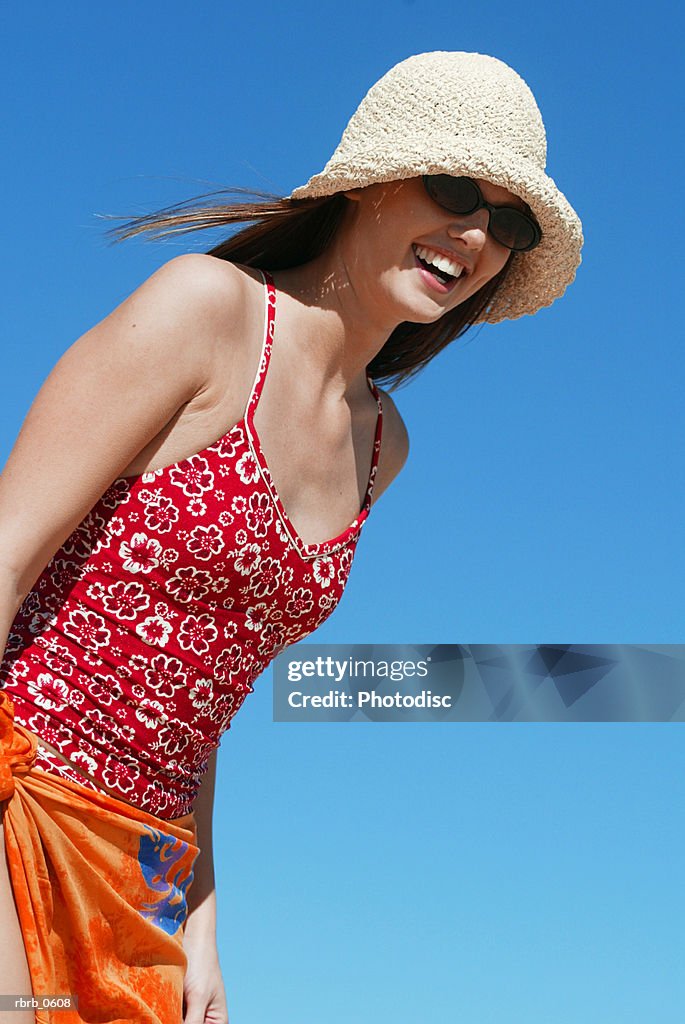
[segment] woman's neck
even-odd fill
[[[384,345],[397,323],[384,322],[377,309],[363,303],[355,293],[344,255],[339,246],[332,246],[314,260],[301,266],[273,273],[277,290],[289,299],[279,306],[278,323],[296,332],[303,356],[328,385],[346,392],[365,385],[367,366]]]

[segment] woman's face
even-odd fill
[[[502,269],[510,256],[510,250],[498,243],[487,230],[489,212],[483,208],[469,215],[453,214],[440,206],[426,193],[421,177],[379,184],[349,191],[347,195],[352,204],[344,244],[347,271],[356,292],[370,298],[372,289],[378,289],[372,299],[390,314],[394,310],[394,321],[432,322],[473,295]],[[504,188],[476,179],[486,201],[496,205],[512,205],[525,209],[525,203]],[[435,259],[441,260],[441,268],[434,265]]]

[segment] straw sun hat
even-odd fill
[[[493,323],[534,313],[559,298],[575,277],[583,241],[581,221],[546,171],[546,135],[540,112],[528,86],[516,72],[497,58],[474,53],[439,51],[412,56],[393,67],[368,92],[345,129],[341,141],[323,171],[292,192],[291,198],[317,197],[367,185],[439,173],[483,179],[507,189],[529,204],[543,232],[540,244],[532,251],[515,253],[508,277],[479,320]]]

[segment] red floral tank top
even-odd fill
[[[319,544],[304,544],[288,518],[272,479],[253,423],[273,344],[276,292],[272,279],[265,273],[265,329],[261,357],[244,417],[215,443],[176,464],[142,475],[117,478],[51,559],[18,611],[9,635],[0,678],[14,704],[16,719],[89,777],[87,781],[40,745],[37,766],[98,790],[98,781],[158,817],[173,818],[190,812],[209,757],[259,675],[281,649],[307,636],[329,616],[342,595],[359,535],[369,511],[381,444],[382,408],[377,388],[368,381],[379,407],[367,490],[359,515],[342,534]]]

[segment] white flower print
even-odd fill
[[[244,435],[241,425],[236,425],[231,431],[220,439],[215,446],[215,449],[222,458],[232,458],[235,454],[237,449],[244,441]]]
[[[101,666],[102,662],[101,658],[95,653],[86,650],[83,653],[83,659],[86,664],[90,666],[99,667]]]
[[[82,750],[78,750],[70,754],[70,761],[77,767],[89,774],[94,774],[97,772],[98,764],[95,758],[90,756]]]
[[[62,546],[62,552],[68,555],[74,555],[80,560],[86,560],[90,555],[95,542],[91,542],[85,519],[72,533]]]
[[[294,618],[298,618],[305,614],[308,614],[313,609],[313,595],[311,590],[304,588],[299,588],[294,591],[286,607],[286,614]]]
[[[339,552],[338,557],[339,566],[337,572],[337,578],[341,587],[344,587],[350,572],[352,561],[352,551],[348,548]]]
[[[18,659],[18,660],[13,661],[11,667],[12,677],[16,679],[22,679],[28,676],[30,672],[30,667],[26,662]],[[8,674],[8,669],[3,666],[1,676],[4,680]],[[6,654],[10,652],[9,641],[5,649]],[[14,649],[16,650],[20,645],[19,643]],[[1,685],[0,688],[4,688],[4,684]]]
[[[168,605],[164,602],[159,601],[154,605],[154,612],[156,615],[166,619],[171,620],[177,617],[176,613],[172,612]]]
[[[81,723],[82,730],[86,735],[91,736],[96,747],[113,748],[120,737],[120,729],[109,714],[105,714],[97,708],[87,710],[83,717]]]
[[[190,700],[196,708],[204,709],[210,705],[213,697],[213,680],[210,678],[201,678],[196,680],[188,695]]]
[[[145,807],[152,815],[159,815],[167,807],[169,796],[164,782],[157,778],[148,784],[142,796],[142,800]]]
[[[122,691],[116,679],[102,674],[94,674],[89,684],[89,693],[92,699],[104,706],[110,706],[113,701],[118,702],[122,696]]]
[[[28,616],[33,614],[40,610],[41,606],[41,599],[35,591],[33,591],[26,597],[19,610],[22,616]]]
[[[258,647],[259,653],[265,655],[270,658],[277,652],[282,645],[284,633],[282,627],[272,623],[266,623],[262,631],[260,643]]]
[[[222,732],[241,704],[234,693],[224,694],[213,702],[209,711],[209,718],[214,722],[219,722]]]
[[[166,584],[166,589],[178,600],[185,602],[197,601],[208,593],[212,582],[212,576],[206,571],[191,566],[179,568]]]
[[[193,766],[200,769],[202,776],[207,769],[209,757],[216,748],[216,741],[213,739],[203,743],[199,742],[195,743],[194,754],[192,761]]]
[[[186,463],[172,469],[169,477],[171,483],[182,488],[184,493],[188,497],[198,496],[211,489],[214,484],[214,474],[210,471],[208,461],[202,456],[196,455],[188,459]]]
[[[27,688],[29,693],[35,697],[36,704],[47,709],[61,709],[65,707],[68,701],[69,693],[69,687],[63,680],[55,677],[50,673],[39,673],[36,682],[29,682]]]
[[[258,632],[263,628],[267,620],[268,614],[268,605],[265,603],[260,603],[247,609],[245,624],[248,629]]]
[[[160,699],[173,699],[176,690],[184,689],[186,685],[186,673],[180,659],[159,654],[154,657],[145,673],[145,678],[147,685],[153,688]]]
[[[238,515],[242,515],[246,511],[247,504],[246,500],[244,496],[235,496],[232,501],[232,511]]]
[[[257,537],[265,537],[268,531],[268,528],[273,519],[273,507],[269,495],[265,493],[254,492],[249,499],[249,510],[246,514],[246,521],[248,529]]]
[[[135,730],[128,720],[119,726],[121,741],[124,745],[130,746],[133,741],[135,734]],[[120,717],[124,717],[120,712],[126,712],[125,707],[120,707],[118,710]]]
[[[107,490],[101,499],[101,503],[107,508],[114,509],[121,505],[125,505],[130,499],[130,491],[129,484],[122,478],[115,481]]]
[[[76,665],[76,660],[73,654],[64,646],[52,639],[45,651],[45,661],[48,667],[54,671],[66,677],[71,676],[73,669]]]
[[[106,626],[104,619],[94,611],[77,609],[71,612],[64,625],[64,633],[75,640],[84,648],[96,650],[109,644],[111,637],[111,632]]]
[[[322,588],[327,588],[335,577],[336,568],[333,561],[330,557],[320,557],[315,560],[313,567],[313,574],[316,581],[320,584]]]
[[[126,583],[119,581],[108,587],[102,601],[103,606],[107,612],[122,620],[134,621],[140,612],[145,611],[149,606],[150,601],[142,584],[134,581]]]
[[[116,757],[110,753],[106,760],[106,765],[103,771],[103,779],[106,785],[118,789],[125,794],[131,793],[135,787],[135,783],[140,774],[140,767],[131,757],[125,760],[120,756]]]
[[[221,531],[214,525],[205,527],[203,526],[197,526],[191,531],[190,538],[187,545],[188,551],[198,559],[203,560],[209,560],[214,555],[218,554],[224,547],[224,541]]]
[[[251,579],[249,585],[256,597],[260,598],[271,594],[277,589],[282,571],[282,566],[278,560],[271,558],[262,558]]]
[[[63,587],[67,587],[73,582],[75,575],[78,571],[78,567],[77,563],[65,559],[55,558],[51,564],[50,578],[55,588],[59,590]]]
[[[113,516],[107,524],[107,529],[110,535],[114,537],[119,536],[125,531],[125,523],[122,517]]]
[[[206,613],[200,616],[188,615],[181,624],[178,635],[178,642],[183,650],[192,650],[198,655],[206,653],[209,649],[210,645],[218,637],[218,631],[212,617]]]
[[[72,731],[61,723],[55,722],[46,714],[41,712],[34,715],[28,719],[28,728],[41,738],[48,744],[61,750],[72,740]]]
[[[159,731],[154,748],[163,750],[166,754],[171,755],[182,753],[188,745],[189,741],[189,737],[186,733],[182,731],[183,723],[179,722],[174,722],[162,727]]]
[[[112,540],[112,536],[106,529],[96,539],[92,552],[92,556],[99,554],[103,550],[109,548]]]
[[[32,634],[39,634],[45,629],[53,626],[56,620],[56,613],[50,611],[44,610],[32,617],[29,624],[29,629]]]
[[[167,643],[173,628],[171,624],[166,621],[159,616],[153,615],[140,622],[136,627],[136,632],[148,645],[164,647]]]
[[[170,497],[156,494],[145,506],[145,523],[148,528],[162,534],[171,532],[173,525],[179,520],[179,512]]]
[[[242,548],[234,562],[235,569],[243,575],[250,575],[258,565],[260,560],[260,552],[259,545],[255,544],[249,544]]]
[[[222,676],[231,676],[235,675],[240,671],[243,654],[241,646],[237,643],[228,648],[224,648],[220,653],[216,660],[215,666],[217,675]]]
[[[286,530],[279,517],[277,517],[275,523],[276,532],[280,540],[284,543],[288,541],[288,534]]]
[[[246,450],[236,464],[236,470],[244,484],[256,483],[259,478],[259,466],[254,456],[250,450]]]
[[[149,537],[144,533],[140,532],[133,534],[130,544],[124,541],[120,546],[119,553],[124,560],[123,568],[131,572],[149,574],[159,563],[159,557],[162,550],[162,546],[159,541]]]
[[[177,550],[168,548],[163,553],[161,560],[163,567],[168,570],[171,566],[177,562],[179,557],[179,553]]]
[[[234,522],[234,517],[231,513],[224,509],[219,515],[218,519],[220,524],[225,527],[230,525]]]
[[[205,515],[207,511],[207,505],[199,498],[194,498],[189,501],[187,508],[188,512],[195,517],[200,517]],[[215,492],[215,497],[217,496],[217,492]]]
[[[143,483],[150,484],[154,483],[155,479],[163,474],[165,468],[161,468],[143,473],[141,479]]]
[[[327,613],[331,611],[335,607],[337,600],[335,596],[330,594],[323,594],[319,597],[319,601],[318,603],[320,608]]]

